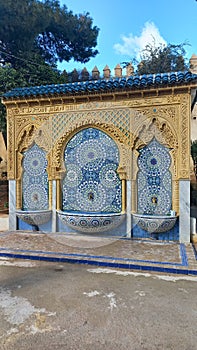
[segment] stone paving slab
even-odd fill
[[[5,231],[0,233],[0,256],[22,259],[27,259],[45,261],[50,261],[87,264],[91,265],[111,267],[135,270],[154,271],[168,273],[197,275],[197,245],[174,242],[167,242],[144,239],[135,240],[119,237],[107,237],[88,235],[56,233],[56,234],[27,231]]]
[[[8,230],[9,226],[9,216],[8,214],[4,214],[0,213],[0,232],[3,231]]]

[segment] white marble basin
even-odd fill
[[[117,213],[106,214],[88,213],[72,213],[68,212],[58,211],[58,215],[61,220],[63,223],[71,228],[76,231],[83,232],[103,232],[111,230],[117,227],[123,222],[125,218],[125,214]]]
[[[30,225],[37,226],[41,225],[47,222],[51,219],[51,215],[52,211],[50,210],[41,210],[29,211],[17,210],[16,213],[17,217],[23,221]]]
[[[134,225],[138,224],[137,225],[144,230],[150,233],[158,233],[165,232],[171,230],[174,226],[176,222],[177,218],[177,216],[168,216],[166,215],[162,216],[150,215],[140,214],[134,213],[136,214],[132,214],[133,216]]]

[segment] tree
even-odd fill
[[[19,86],[23,86],[25,85],[25,81],[22,75],[13,68],[9,64],[2,67],[0,65],[0,90],[1,94],[15,87]],[[2,131],[5,135],[6,131],[6,114],[5,107],[1,102],[0,104],[0,131]]]
[[[93,26],[93,22],[88,13],[84,14],[74,15],[72,11],[68,11],[66,6],[61,7],[58,0],[0,0],[0,95],[17,86],[17,87],[64,83],[70,81],[71,74],[57,70],[57,62],[65,60],[68,61],[72,58],[77,61],[84,63],[99,52],[95,48],[97,44],[97,38],[99,30],[96,26]],[[6,126],[6,117],[5,108],[0,102],[0,130],[5,132]]]
[[[152,44],[147,44],[145,48],[141,53],[140,62],[135,59],[131,61],[136,67],[136,73],[140,75],[145,74],[152,74],[168,72],[177,71],[183,71],[188,69],[188,65],[185,58],[186,52],[184,47],[189,44],[185,43],[176,45],[172,44],[168,44],[167,46],[160,44],[157,47],[155,44],[151,45]],[[127,66],[130,62],[124,62]]]
[[[72,11],[68,11],[66,6],[61,7],[58,0],[45,0],[41,1],[37,0],[0,0],[0,58],[2,63],[11,63],[13,68],[17,68],[25,65],[25,61],[30,60],[36,55],[41,58],[47,63],[51,64],[55,64],[59,61],[68,61],[72,58],[77,61],[84,63],[88,61],[90,58],[95,56],[98,52],[95,48],[97,44],[97,38],[99,29],[95,26],[93,26],[93,22],[88,13],[84,14],[74,15]]]
[[[191,144],[191,154],[193,159],[194,165],[194,170],[196,178],[197,180],[197,140],[194,140]]]

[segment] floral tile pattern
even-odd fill
[[[22,189],[22,204],[23,210],[41,210],[48,209],[48,177],[46,169],[47,165],[46,152],[39,148],[37,144],[34,145],[25,152],[24,151],[23,166]]]
[[[112,213],[121,212],[121,182],[117,173],[117,170],[119,162],[119,153],[118,148],[114,141],[107,135],[103,132],[94,128],[87,128],[77,133],[68,143],[66,147],[64,156],[66,171],[66,175],[62,183],[63,197],[63,211],[76,211],[94,213],[98,212],[103,213]]]
[[[162,145],[154,138],[149,144],[140,150],[139,149],[138,166],[139,168],[137,180],[138,190],[138,213],[144,214],[159,215],[166,215],[170,213],[172,202],[172,178],[171,173],[169,170],[171,163],[171,157],[167,148]]]

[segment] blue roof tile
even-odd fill
[[[75,95],[83,93],[101,92],[114,91],[133,90],[137,90],[147,88],[156,87],[175,86],[179,85],[188,84],[192,82],[197,84],[197,74],[194,74],[189,71],[184,72],[177,72],[165,73],[151,74],[138,76],[134,76],[119,78],[102,79],[94,81],[78,82],[74,83],[60,84],[45,85],[30,87],[16,88],[4,94],[3,97],[5,99],[16,99],[22,97],[24,98],[49,95],[49,96],[62,94],[69,95]]]

